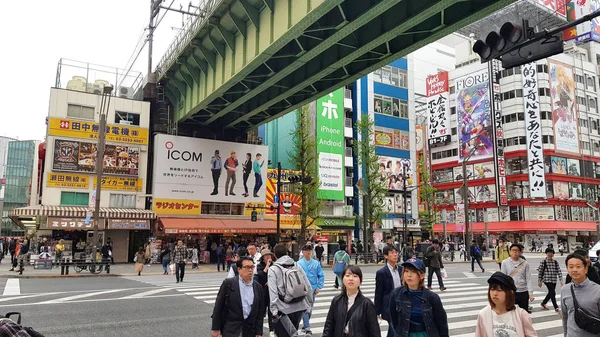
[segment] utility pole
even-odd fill
[[[98,142],[96,160],[96,179],[95,202],[94,215],[93,213],[94,221],[94,227],[92,243],[92,260],[96,261],[96,254],[99,242],[98,233],[100,221],[100,209],[101,191],[103,168],[105,147],[106,121],[106,116],[109,108],[113,87],[109,85],[103,88],[103,93],[101,97],[101,101],[99,114],[100,114]]]
[[[406,173],[406,167],[403,162],[402,178],[403,176],[403,205],[404,217],[403,221],[404,229],[404,242],[408,244],[408,233],[407,214],[408,213],[407,206],[407,190],[406,182],[407,178]],[[412,247],[412,243],[411,241],[410,247]]]
[[[148,76],[152,73],[152,65],[153,59],[152,61],[153,45],[153,35],[156,28],[155,19],[158,15],[161,7],[162,0],[151,0],[150,13],[150,17],[148,29],[148,68],[147,72]]]
[[[277,229],[276,239],[277,243],[280,243],[280,220],[281,212],[280,214],[281,207],[280,209],[281,197],[281,189],[282,185],[281,178],[281,162],[278,162],[277,167],[277,197],[276,208],[277,206],[276,215],[276,231]]]

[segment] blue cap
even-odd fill
[[[426,270],[426,268],[424,264],[420,259],[416,258],[413,257],[405,261],[402,265],[403,267],[408,266],[410,266],[420,271],[425,272]]]

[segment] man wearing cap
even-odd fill
[[[226,169],[227,175],[225,187],[225,196],[231,195],[234,196],[236,195],[233,192],[236,182],[236,171],[239,164],[236,155],[236,153],[233,149],[230,154],[230,157],[225,160],[224,168]],[[229,185],[231,181],[231,186]]]
[[[221,159],[219,150],[215,150],[214,155],[211,159],[211,168],[213,183],[214,186],[213,191],[210,195],[217,195],[218,193],[218,184],[221,173],[222,167]]]
[[[310,324],[311,313],[315,301],[315,297],[324,286],[324,281],[325,277],[320,262],[312,258],[313,248],[311,244],[307,244],[302,249],[303,258],[298,261],[298,265],[303,269],[311,285],[313,293],[313,300],[309,309],[304,312],[303,316],[303,326],[302,330],[307,337],[312,335]]]
[[[397,248],[392,245],[386,245],[383,250],[383,254],[387,264],[376,272],[376,278],[375,299],[374,303],[378,317],[390,322],[391,322],[391,318],[389,312],[390,295],[394,289],[402,286],[402,267],[397,265],[399,256]],[[390,328],[387,336],[394,336]]]

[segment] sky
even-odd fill
[[[14,137],[23,140],[43,140],[46,133],[45,119],[48,113],[50,88],[55,86],[58,61],[62,58],[117,68],[125,68],[144,29],[148,25],[150,0],[105,0],[101,1],[83,0],[17,0],[9,1],[2,1],[0,13],[0,62],[4,79],[0,83],[0,136]],[[168,12],[156,31],[154,49],[154,68],[182,26],[182,15],[174,12]],[[146,75],[147,65],[147,50],[145,47],[132,69]],[[189,1],[174,0],[173,8],[178,8],[181,3],[186,11]],[[163,5],[168,6],[172,0],[166,0]],[[63,76],[62,87],[66,86],[66,81]],[[192,4],[197,4],[200,0],[192,0]],[[85,76],[85,70],[81,70],[80,75]],[[166,11],[162,10],[160,16]]]

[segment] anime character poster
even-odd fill
[[[554,198],[559,199],[568,199],[569,197],[569,184],[568,182],[554,181],[553,184],[554,194]]]
[[[575,99],[575,88],[573,68],[564,64],[548,60],[550,75],[551,99],[551,104],[555,142],[555,147],[557,151],[561,151],[575,153],[579,153],[579,140],[577,120],[577,105]]]
[[[580,168],[580,164],[579,160],[575,159],[567,159],[568,169],[568,175],[573,176],[581,176],[580,172],[581,172]]]
[[[494,177],[494,165],[491,161],[486,163],[481,163],[473,165],[473,169],[474,179],[479,179],[490,178]]]
[[[489,79],[486,71],[478,73],[472,74],[456,80],[455,87],[457,88],[456,99],[459,146],[459,162],[469,155],[470,151],[474,151],[469,160],[477,160],[492,157],[494,151],[490,99]]]
[[[567,174],[567,169],[568,167],[567,163],[567,159],[559,157],[552,156],[551,159],[551,172],[557,174]]]

